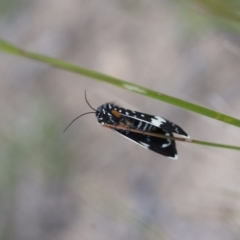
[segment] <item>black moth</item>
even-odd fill
[[[161,117],[147,114],[119,107],[112,103],[107,103],[101,106],[96,110],[90,106],[86,98],[86,91],[85,94],[85,98],[88,105],[96,112],[89,112],[81,115],[74,119],[68,126],[64,131],[77,119],[82,116],[89,113],[95,113],[99,124],[111,126],[113,130],[143,147],[170,158],[172,159],[176,159],[178,158],[175,141],[174,140],[153,136],[148,135],[147,133],[155,133],[160,135],[164,135],[169,137],[173,137],[173,133],[178,134],[186,138],[189,138],[188,134],[179,126]],[[118,129],[118,126],[125,126],[124,130],[122,129]],[[132,132],[133,129],[140,132]]]

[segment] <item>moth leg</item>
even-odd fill
[[[131,122],[130,127],[131,128],[136,128],[134,126],[134,122]]]
[[[114,124],[114,130],[116,130],[118,125],[115,121]]]
[[[131,122],[129,126],[129,124],[124,126],[127,128],[126,134],[129,134],[130,130],[130,129],[134,129],[135,127],[134,126],[134,122]]]
[[[129,123],[127,121],[124,125],[124,126],[126,129],[126,134],[129,134],[131,126],[132,125],[127,124]]]
[[[127,121],[126,119],[122,119],[121,124],[125,129],[124,131],[126,131],[126,134],[129,134],[130,130],[132,126],[132,122]]]

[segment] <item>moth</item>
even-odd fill
[[[84,115],[91,113],[95,113],[98,123],[102,125],[112,129],[124,137],[138,144],[143,147],[165,156],[172,159],[178,159],[175,140],[171,138],[175,135],[172,134],[177,134],[185,138],[189,138],[189,136],[182,128],[177,125],[166,119],[161,117],[127,109],[120,107],[113,103],[107,103],[102,105],[96,109],[92,108],[87,99],[85,90],[85,99],[90,108],[94,110],[94,112],[88,112],[81,115],[75,118],[67,127],[64,131],[76,120]]]

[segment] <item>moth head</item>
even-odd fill
[[[99,123],[103,125],[106,124],[117,124],[117,120],[115,116],[114,116],[112,112],[114,111],[115,106],[113,104],[109,103],[102,105],[96,110],[96,115],[98,122]]]

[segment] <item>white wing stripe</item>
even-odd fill
[[[166,120],[158,116],[153,117],[155,118],[151,118],[151,123],[156,126],[159,127],[164,123],[166,122]]]

